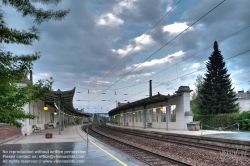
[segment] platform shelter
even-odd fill
[[[190,109],[190,92],[193,90],[190,90],[189,86],[180,86],[178,90],[172,95],[163,95],[159,93],[156,95],[136,101],[122,105],[113,109],[113,110],[109,111],[109,115],[113,124],[125,126],[139,127],[146,128],[164,128],[167,130],[172,129],[183,130],[187,130],[187,123],[192,122],[193,120],[193,115]]]
[[[60,91],[60,89],[56,91],[51,91],[51,93],[43,99],[26,104],[23,109],[26,113],[30,113],[37,116],[36,117],[36,118],[32,120],[33,119],[26,119],[23,121],[21,121],[23,126],[21,130],[23,135],[30,135],[33,131],[34,133],[34,126],[43,130],[47,128],[49,124],[54,127],[58,127],[58,132],[63,131],[65,127],[69,125],[82,124],[90,121],[89,120],[90,115],[88,114],[77,111],[73,106],[73,99],[75,91],[75,87],[71,90],[65,91]],[[19,86],[26,86],[29,81],[28,79],[25,79],[18,83]]]

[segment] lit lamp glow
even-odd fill
[[[162,108],[161,106],[160,111],[163,111],[163,107]]]
[[[57,115],[56,109],[54,112],[54,115]]]
[[[135,114],[135,112],[132,113]]]
[[[45,105],[43,109],[45,110],[43,111],[47,111],[48,109],[47,105]]]

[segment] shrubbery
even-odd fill
[[[240,127],[243,131],[244,130],[250,131],[250,111],[245,111],[243,112],[239,114],[237,114],[239,115],[235,117],[235,120],[239,122],[240,123]]]
[[[194,115],[194,121],[200,121],[202,125],[202,129],[209,130],[218,130],[219,127],[222,127],[223,130],[237,130],[238,126],[237,123],[239,123],[239,129],[242,130],[246,131],[250,131],[250,111],[246,111],[241,113],[221,114],[217,114],[203,115]]]

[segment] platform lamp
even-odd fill
[[[57,111],[55,109],[54,114],[55,115],[57,115]]]
[[[160,111],[163,111],[163,106],[161,104]]]
[[[47,104],[45,104],[43,108],[45,112],[46,111],[48,110]]]

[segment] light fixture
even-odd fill
[[[54,114],[55,115],[57,115],[57,111],[55,109]]]
[[[123,116],[123,114],[120,115]]]
[[[44,111],[46,111],[48,110],[47,104],[45,104],[44,109],[43,107]]]
[[[163,108],[161,104],[160,111],[163,111]]]
[[[132,113],[135,114],[135,112]]]
[[[58,110],[58,107],[56,103],[54,103],[54,105]]]

